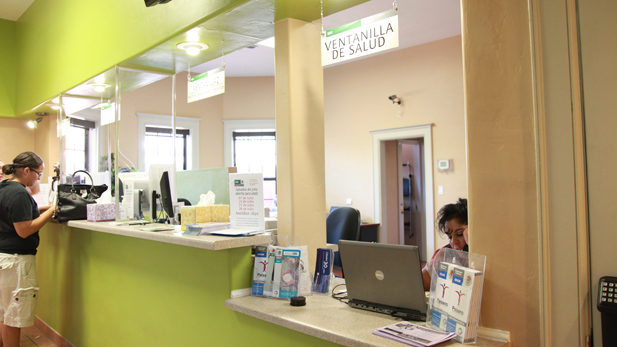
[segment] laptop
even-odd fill
[[[408,320],[421,321],[426,321],[427,307],[422,277],[418,246],[384,244],[344,240],[339,240],[339,248],[349,301],[349,306],[360,309],[392,315]]]

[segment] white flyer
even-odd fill
[[[231,229],[242,229],[265,230],[264,213],[263,182],[263,173],[236,173],[234,174],[229,174],[230,204],[230,217]]]

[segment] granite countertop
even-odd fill
[[[405,346],[405,344],[371,334],[375,329],[389,325],[402,320],[386,315],[352,308],[332,297],[315,294],[306,298],[307,306],[297,307],[291,306],[287,300],[282,300],[249,296],[227,299],[224,305],[229,309],[306,334],[313,336],[345,346],[389,346],[398,347]],[[479,337],[476,343],[471,346],[494,347],[507,346],[507,342],[501,342]],[[448,341],[437,346],[464,346],[458,342]],[[420,325],[427,325],[423,322],[411,322]]]
[[[254,236],[244,237],[233,237],[206,235],[201,235],[195,236],[182,234],[181,230],[177,230],[156,231],[158,232],[140,230],[139,228],[161,226],[167,225],[154,223],[143,225],[123,225],[121,226],[113,225],[114,222],[90,222],[89,221],[70,221],[67,223],[69,227],[77,228],[101,232],[131,237],[161,242],[209,250],[219,250],[237,248],[270,243],[273,237],[268,233]]]

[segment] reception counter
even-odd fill
[[[109,223],[93,223],[74,220],[66,225],[48,223],[40,232],[41,243],[38,249],[37,262],[40,289],[36,316],[75,346],[244,346],[262,342],[272,346],[292,345],[297,346],[389,346],[392,342],[370,335],[372,329],[393,323],[393,318],[368,312],[358,312],[329,297],[313,296],[308,298],[308,305],[303,308],[292,308],[287,301],[250,297],[232,298],[232,292],[239,292],[251,286],[252,268],[251,245],[269,242],[269,235],[248,237],[184,236],[168,232],[141,231],[139,226],[115,226]],[[484,343],[480,346],[501,346],[496,344]]]
[[[230,309],[253,317],[331,342],[346,346],[363,347],[401,347],[406,345],[404,344],[371,334],[376,329],[401,321],[401,319],[382,314],[351,308],[345,304],[329,296],[314,295],[307,297],[307,306],[299,307],[290,306],[288,301],[248,296],[239,298],[227,299],[225,305]],[[500,347],[508,344],[479,337],[477,342],[471,346],[492,347]],[[452,340],[437,346],[465,346]],[[415,324],[427,326],[425,322],[411,322]]]
[[[251,286],[252,269],[251,244],[264,241],[255,237],[229,238],[212,236],[195,239],[138,230],[139,226],[116,227],[79,221],[63,225],[49,223],[40,230],[41,243],[38,249],[37,260],[40,292],[36,313],[39,318],[75,346],[101,347],[114,346],[244,346],[253,344],[257,341],[267,341],[272,345],[317,346],[336,346],[326,341],[238,313],[225,307],[225,300],[231,297],[231,292]]]
[[[163,224],[129,225],[118,225],[114,222],[69,221],[67,226],[71,227],[136,238],[172,244],[209,250],[219,250],[266,244],[271,243],[272,237],[268,234],[259,235],[248,237],[228,237],[205,235],[191,236],[193,235],[185,235],[180,231],[175,230],[153,231],[139,230],[143,228],[149,228],[157,226],[167,226]]]

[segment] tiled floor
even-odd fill
[[[26,328],[22,328],[21,333],[20,343],[20,347],[56,347],[56,345],[48,338],[43,334],[34,326]]]

